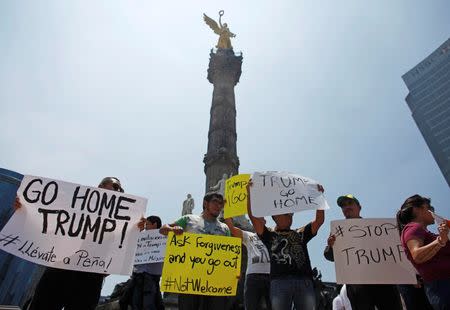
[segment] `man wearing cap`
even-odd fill
[[[353,310],[372,310],[376,308],[379,310],[399,310],[403,309],[401,302],[399,293],[395,285],[377,284],[367,284],[363,285],[355,284],[346,284],[347,294]],[[354,195],[348,194],[337,198],[337,203],[346,219],[352,219],[363,218],[360,216],[361,206],[359,200]],[[324,254],[325,258],[330,261],[334,261],[333,246],[336,239],[335,235],[331,234],[328,239]]]
[[[66,310],[94,310],[98,303],[105,274],[102,274],[53,268],[48,267],[44,272],[36,288],[29,310],[59,310],[64,308]],[[104,189],[120,192],[124,192],[119,179],[112,177],[106,177],[100,183],[98,187]],[[138,226],[142,229],[143,224],[141,220]]]
[[[220,222],[218,218],[224,206],[224,200],[222,195],[218,193],[213,192],[205,194],[203,201],[203,211],[200,216],[191,214],[183,216],[172,224],[166,224],[160,229],[160,233],[166,235],[172,230],[175,234],[181,234],[185,232],[200,234],[218,235],[225,236],[230,236],[229,228],[225,224]],[[178,305],[180,310],[206,310],[210,309],[219,310],[224,310],[229,308],[228,298],[219,296],[209,296],[185,294],[179,294],[178,299]]]

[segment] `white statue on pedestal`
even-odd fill
[[[192,212],[194,208],[194,200],[191,195],[192,194],[187,194],[187,198],[183,201],[182,216],[189,214],[192,214]]]
[[[226,183],[227,178],[228,180],[228,176],[225,172],[222,177],[218,182],[217,184],[211,187],[210,187],[209,191],[211,192],[215,192],[221,194],[223,197],[224,195],[224,194]],[[232,173],[230,176],[231,177]]]

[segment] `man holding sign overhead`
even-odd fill
[[[248,214],[259,237],[266,246],[269,252],[271,261],[270,269],[271,282],[270,293],[272,310],[291,310],[293,304],[296,309],[316,309],[315,293],[312,278],[312,271],[307,247],[307,243],[316,235],[324,220],[324,209],[328,207],[322,195],[324,188],[316,182],[301,176],[283,173],[255,173],[249,186],[248,195]],[[304,227],[297,230],[291,230],[293,211],[307,210],[308,209],[316,209],[316,218]],[[264,219],[256,216],[263,216],[271,215],[276,224],[273,230],[266,228]]]

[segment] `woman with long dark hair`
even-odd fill
[[[407,256],[424,281],[425,291],[430,303],[434,309],[450,309],[450,244],[448,240],[449,227],[444,222],[438,226],[439,235],[431,233],[427,228],[428,225],[434,224],[434,219],[430,211],[434,211],[434,209],[430,204],[430,199],[418,195],[414,195],[405,200],[401,208],[397,213],[397,220],[398,226],[401,236],[401,241]]]

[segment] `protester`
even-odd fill
[[[171,231],[177,234],[181,234],[184,232],[213,235],[230,236],[230,232],[227,226],[219,221],[218,218],[224,206],[224,200],[222,195],[218,193],[213,192],[205,194],[203,201],[203,212],[199,215],[185,215],[175,222],[171,224],[166,224],[160,229],[160,233],[166,235]],[[219,310],[225,310],[229,308],[228,298],[221,296],[209,296],[186,294],[178,294],[178,306],[180,310],[206,310],[210,309]]]
[[[64,310],[94,310],[98,303],[103,282],[105,275],[96,273],[50,268],[46,268],[36,288],[29,310],[60,310],[64,308]],[[119,192],[124,192],[119,179],[112,177],[106,177],[100,183],[98,187]],[[20,207],[20,201],[16,197],[15,208]],[[140,226],[144,224],[141,221]]]
[[[125,292],[120,299],[119,303],[122,310],[128,309],[128,305],[131,304],[132,310],[163,310],[164,306],[160,289],[160,278],[162,273],[163,263],[149,263],[145,264],[141,264],[135,265],[131,279]],[[145,227],[146,230],[161,229],[161,219],[157,216],[153,215],[146,218]]]
[[[347,294],[347,289],[345,284],[344,284],[341,289],[339,295],[334,298],[332,304],[332,310],[352,310],[352,308],[349,300]]]
[[[419,282],[415,285],[409,284],[403,284],[397,286],[406,308],[406,310],[433,310],[433,309],[429,302],[424,290],[422,277],[421,279],[420,276],[417,276]]]
[[[248,213],[249,217],[252,222],[256,232],[269,251],[271,263],[270,278],[271,276],[270,291],[271,306],[273,310],[291,310],[293,305],[298,309],[316,309],[316,302],[315,291],[313,286],[312,271],[307,247],[307,243],[316,235],[320,227],[324,221],[324,210],[317,210],[315,220],[298,230],[291,230],[293,214],[291,213],[271,216],[276,225],[274,230],[269,230],[266,226],[263,218],[257,218],[252,215],[252,210],[250,192],[250,187],[253,184],[250,182],[247,188],[248,192]],[[323,187],[318,184],[318,190],[323,192]],[[258,206],[253,206],[253,208],[258,208]]]
[[[267,248],[255,233],[242,230],[234,226],[232,219],[228,217],[225,222],[230,230],[232,236],[235,237],[241,238],[243,243],[247,250],[247,265],[244,289],[244,304],[246,310],[253,310],[262,309],[264,302],[266,309],[271,310],[270,295],[270,260]]]
[[[346,285],[347,294],[353,310],[369,309],[372,310],[375,306],[379,310],[403,310],[400,297],[397,287],[395,285],[375,284],[365,284],[363,285],[351,284]],[[361,206],[358,200],[355,196],[349,194],[344,196],[340,196],[337,200],[337,204],[341,209],[343,214],[346,219],[354,219],[361,218],[360,214]],[[328,244],[325,249],[324,254],[325,258],[330,261],[334,261],[333,246],[336,239],[334,235],[330,235],[327,242]]]
[[[414,195],[405,200],[401,208],[397,213],[397,219],[399,231],[401,235],[401,241],[407,256],[424,281],[424,285],[426,294],[430,303],[434,309],[450,309],[450,244],[448,241],[449,228],[446,223],[441,223],[438,227],[439,234],[433,234],[427,229],[428,225],[434,224],[434,219],[430,212],[435,210],[430,204],[430,199],[418,195]]]

